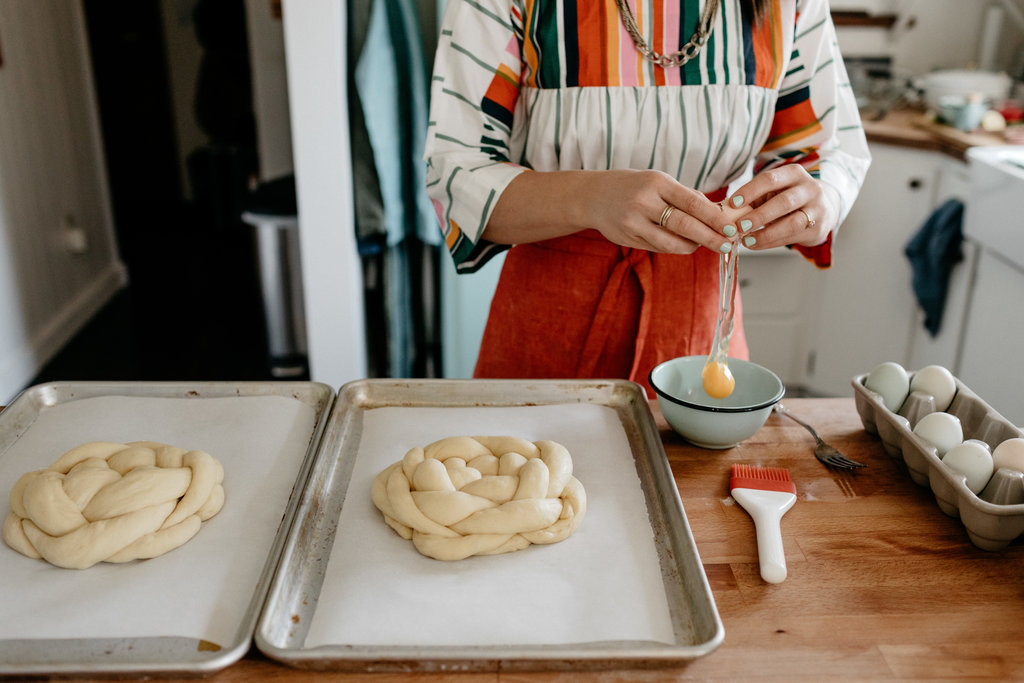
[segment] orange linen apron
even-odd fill
[[[617,246],[592,229],[569,236],[515,247],[508,252],[492,302],[474,375],[480,378],[539,378],[630,379],[642,385],[653,396],[647,380],[650,370],[659,363],[677,356],[708,355],[713,340],[719,297],[718,270],[719,255],[703,247],[690,256],[663,254]],[[742,312],[737,291],[735,323],[729,356],[747,360],[749,353],[742,325]]]

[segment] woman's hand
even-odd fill
[[[691,254],[701,245],[718,252],[731,239],[713,227],[721,218],[723,212],[719,204],[708,199],[704,194],[682,185],[665,173],[654,171],[606,171],[595,173],[592,194],[585,204],[589,211],[588,223],[603,234],[608,240],[621,245],[665,253]]]
[[[813,246],[823,243],[831,231],[837,227],[839,215],[839,197],[833,188],[816,180],[799,164],[787,164],[760,173],[733,193],[724,204],[730,209],[745,206],[751,207],[750,211],[738,220],[739,233],[745,245],[753,249],[764,249],[794,244]],[[724,228],[717,223],[713,223],[717,230]]]
[[[483,235],[496,243],[514,244],[540,241],[587,229],[597,229],[608,240],[618,245],[665,253],[692,254],[700,245],[716,251],[731,249],[732,238],[721,231],[723,211],[720,205],[662,172],[650,170],[609,170],[601,171],[523,172],[511,182],[500,197]]]

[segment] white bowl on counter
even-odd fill
[[[702,371],[708,356],[686,356],[665,361],[654,368],[649,375],[649,383],[656,393],[659,406],[669,425],[686,440],[700,447],[711,449],[727,449],[752,436],[764,423],[775,405],[785,393],[784,384],[774,372],[752,362],[729,358],[728,365],[735,378],[735,388],[731,395],[722,399],[714,399],[703,390]]]

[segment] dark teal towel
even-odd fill
[[[954,267],[962,258],[961,246],[963,241],[962,222],[964,205],[960,200],[950,199],[934,211],[906,246],[905,253],[910,262],[913,271],[912,288],[919,304],[925,315],[924,326],[933,337],[937,335],[941,325],[947,295],[950,276]]]

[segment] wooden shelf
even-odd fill
[[[836,26],[854,26],[867,27],[890,28],[895,24],[898,18],[897,14],[872,14],[862,11],[831,11],[833,22]]]

